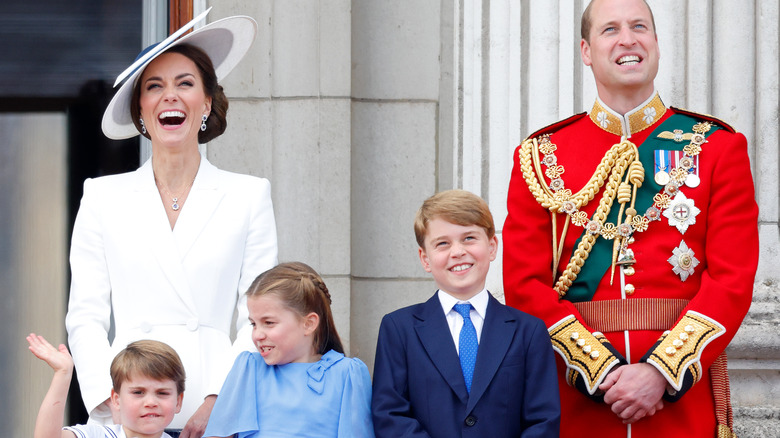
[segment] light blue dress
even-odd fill
[[[369,372],[365,364],[357,358],[346,358],[343,354],[330,350],[316,363],[296,363],[268,366],[259,353],[244,352],[239,355],[220,392],[210,417],[204,436],[226,437],[237,433],[237,438],[284,438],[304,436],[313,438],[374,437],[370,408],[371,396],[371,384]]]

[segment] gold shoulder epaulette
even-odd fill
[[[554,132],[562,127],[566,126],[576,121],[585,116],[587,116],[587,112],[583,112],[574,115],[567,118],[546,126],[536,131],[527,137],[526,140],[530,139],[546,134],[550,134]]]
[[[675,107],[671,107],[674,111],[683,114],[696,118],[703,119],[711,122],[715,124],[729,132],[735,133],[736,131],[732,126],[720,119],[712,115],[694,112],[689,110]]]

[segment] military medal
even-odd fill
[[[709,122],[695,124],[690,134],[677,129],[672,132],[664,131],[658,137],[678,142],[691,141],[682,151],[654,150],[654,181],[663,188],[652,199],[653,203],[642,215],[633,208],[637,189],[644,179],[642,164],[639,160],[637,147],[624,137],[607,151],[602,163],[614,163],[607,166],[600,166],[587,185],[576,194],[567,189],[562,178],[564,168],[555,155],[558,146],[550,141],[551,134],[545,134],[523,143],[520,156],[524,176],[529,188],[539,203],[552,212],[567,214],[568,220],[559,241],[553,226],[553,253],[558,255],[553,260],[553,272],[557,273],[563,243],[569,223],[584,228],[585,232],[572,257],[553,288],[561,297],[565,296],[571,283],[572,274],[576,279],[575,267],[582,265],[596,239],[613,240],[612,263],[612,277],[617,266],[625,276],[635,275],[633,251],[627,247],[633,243],[635,234],[647,230],[652,221],[659,221],[664,217],[683,234],[696,222],[696,216],[702,211],[680,191],[682,186],[695,187],[700,184],[698,156],[706,139],[704,134],[712,128]],[[691,275],[699,262],[682,240],[668,260],[676,274],[684,281]],[[603,188],[604,192],[602,200],[592,217],[581,209]],[[621,205],[616,222],[611,224],[605,220],[612,206],[603,199],[616,199]],[[623,290],[627,296],[635,292],[634,286],[626,283]],[[598,118],[590,118],[603,126],[610,122],[600,114]],[[541,184],[546,176],[550,181],[546,193]],[[626,181],[619,182],[627,174]]]
[[[701,145],[706,142],[704,134],[712,128],[710,122],[701,122],[694,125],[693,129],[694,133],[685,133],[679,129],[675,129],[673,132],[665,131],[659,134],[657,138],[661,138],[678,142],[690,140],[691,143],[680,151],[655,151],[656,169],[655,180],[659,185],[664,186],[672,179],[666,171],[667,168],[684,169],[687,174],[680,171],[677,176],[678,182],[692,188],[698,187],[701,181],[699,176],[698,155],[701,150]]]
[[[693,188],[698,187],[700,183],[700,179],[699,176],[694,173],[690,173],[687,178],[685,182],[685,183],[688,187]]]
[[[693,199],[688,199],[682,192],[678,192],[671,201],[669,205],[663,212],[663,216],[667,218],[670,226],[675,226],[683,235],[687,230],[688,226],[696,223],[696,216],[701,212],[694,204]]]
[[[669,173],[666,171],[669,169],[670,159],[670,151],[660,150],[656,150],[654,154],[655,156],[655,173],[654,179],[657,184],[662,187],[669,183],[670,179]]]
[[[699,155],[689,156],[683,151],[671,151],[671,162],[674,168],[684,169],[687,173],[684,182],[685,185],[691,188],[697,187],[700,183],[700,179],[698,175],[698,169]]]
[[[684,241],[681,241],[680,245],[673,249],[673,255],[668,260],[672,267],[674,273],[680,276],[682,281],[686,281],[689,276],[693,275],[694,269],[700,262],[695,258],[694,253],[687,245]]]

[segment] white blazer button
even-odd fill
[[[145,333],[149,333],[152,329],[152,325],[148,322],[145,321],[141,323],[139,327],[141,331]]]
[[[197,330],[199,326],[199,324],[198,320],[193,318],[187,321],[186,326],[188,330],[193,331]]]

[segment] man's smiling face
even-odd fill
[[[657,74],[660,54],[656,35],[650,10],[643,0],[594,0],[590,12],[591,27],[588,40],[581,40],[581,53],[584,64],[591,67],[600,96],[605,100],[612,95],[629,93],[638,95],[643,100],[650,96],[655,88],[653,82]]]

